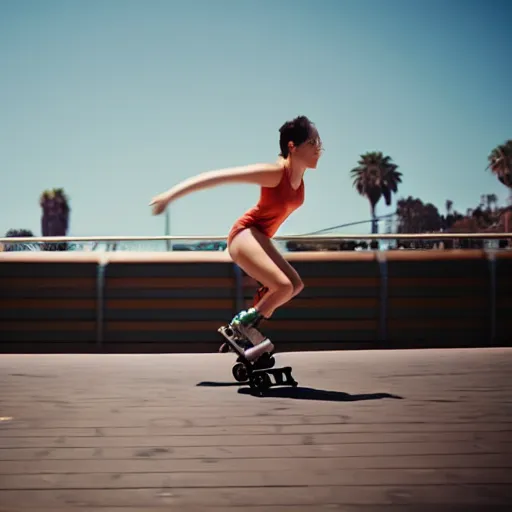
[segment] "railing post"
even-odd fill
[[[96,297],[97,301],[96,308],[96,347],[101,350],[103,348],[104,326],[104,298],[105,276],[105,270],[108,260],[102,258],[98,261],[97,270],[97,274]]]
[[[236,311],[233,313],[236,314],[242,310],[244,306],[243,287],[243,277],[241,268],[235,263],[233,263],[234,272],[235,276],[235,297]]]
[[[490,318],[490,344],[493,344],[495,342],[496,334],[496,255],[494,250],[486,251],[489,267],[489,279],[490,277],[489,289],[490,297],[489,295]]]
[[[380,342],[385,342],[387,338],[388,303],[388,270],[385,252],[380,250],[375,254],[379,265],[380,275],[380,319],[379,338]]]

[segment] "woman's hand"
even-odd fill
[[[166,193],[160,194],[154,197],[149,204],[149,205],[153,207],[152,210],[153,215],[158,215],[164,212],[171,200],[171,197],[167,191]]]

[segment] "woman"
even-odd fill
[[[231,326],[251,342],[244,355],[249,359],[257,358],[264,352],[271,352],[274,347],[257,329],[261,320],[270,318],[276,309],[290,300],[303,289],[302,280],[294,269],[272,244],[271,239],[288,216],[304,203],[304,185],[303,176],[307,168],[316,169],[322,149],[320,137],[313,123],[306,116],[300,116],[285,123],[280,129],[280,153],[278,161],[273,164],[257,164],[202,173],[177,185],[152,199],[153,215],[161,214],[170,202],[194,191],[228,183],[251,183],[261,186],[260,198],[257,204],[236,221],[229,233],[227,241],[229,254],[235,263],[262,286],[254,306],[237,314],[231,321]],[[253,346],[261,344],[257,351]]]

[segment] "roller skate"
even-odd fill
[[[291,374],[292,368],[288,366],[281,368],[273,368],[275,364],[275,360],[271,352],[269,352],[269,344],[273,346],[267,338],[262,343],[255,345],[248,341],[253,346],[245,350],[240,350],[242,343],[242,339],[230,325],[222,327],[218,331],[228,340],[227,344],[231,346],[232,350],[238,354],[236,362],[232,369],[232,374],[236,381],[241,382],[248,382],[251,389],[261,396],[266,389],[275,386],[289,386],[296,387],[298,384]],[[252,358],[248,359],[247,354],[251,354]]]
[[[270,340],[260,333],[255,327],[261,318],[257,312],[252,308],[248,311],[243,311],[234,317],[229,325],[219,328],[218,332],[224,336],[227,341],[221,345],[219,352],[225,352],[232,351],[238,354],[237,362],[246,361],[256,368],[270,368],[276,363],[272,356],[274,347]]]
[[[253,346],[244,350],[244,357],[250,361],[254,361],[258,359],[266,353],[272,354],[274,347],[271,341],[260,332],[257,328],[263,318],[256,308],[252,307],[246,311],[242,311],[233,318],[230,324],[231,328],[242,337],[249,340]]]
[[[222,334],[226,337],[231,337],[232,344],[226,342],[221,345],[219,352],[224,353],[229,351],[234,352],[233,344],[237,345],[239,349],[248,350],[254,347],[266,339],[256,328],[259,324],[262,318],[255,309],[254,307],[268,291],[268,288],[259,283],[259,287],[253,300],[253,307],[248,311],[242,311],[233,318],[228,327]],[[268,352],[264,352],[262,356],[265,360],[269,358]],[[272,345],[271,351],[274,349]]]
[[[254,347],[253,343],[242,335],[234,330],[231,325],[227,325],[220,328],[217,330],[229,341],[223,342],[219,349],[219,352],[224,353],[228,352],[243,353],[247,350]]]
[[[231,350],[239,355],[232,369],[233,377],[239,382],[248,382],[252,390],[256,391],[261,395],[263,391],[273,386],[279,386],[286,385],[296,387],[298,384],[291,375],[292,367],[274,368],[275,362],[273,355],[274,344],[257,329],[262,317],[254,307],[241,312],[235,316],[229,324],[218,329],[227,341],[223,344],[226,348],[220,350],[225,352]]]

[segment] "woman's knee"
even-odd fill
[[[267,285],[270,290],[274,292],[278,292],[281,294],[286,295],[291,297],[294,293],[295,287],[291,280],[290,280],[285,276],[280,277],[282,278],[277,278]]]
[[[304,288],[304,283],[300,280],[299,282],[294,284],[293,292],[293,296],[295,296],[301,293]]]
[[[282,294],[285,295],[285,294],[291,298],[297,295],[303,290],[304,286],[302,280],[298,279],[290,279],[287,275],[282,275],[274,280],[274,282],[269,287],[273,292],[278,291]]]

